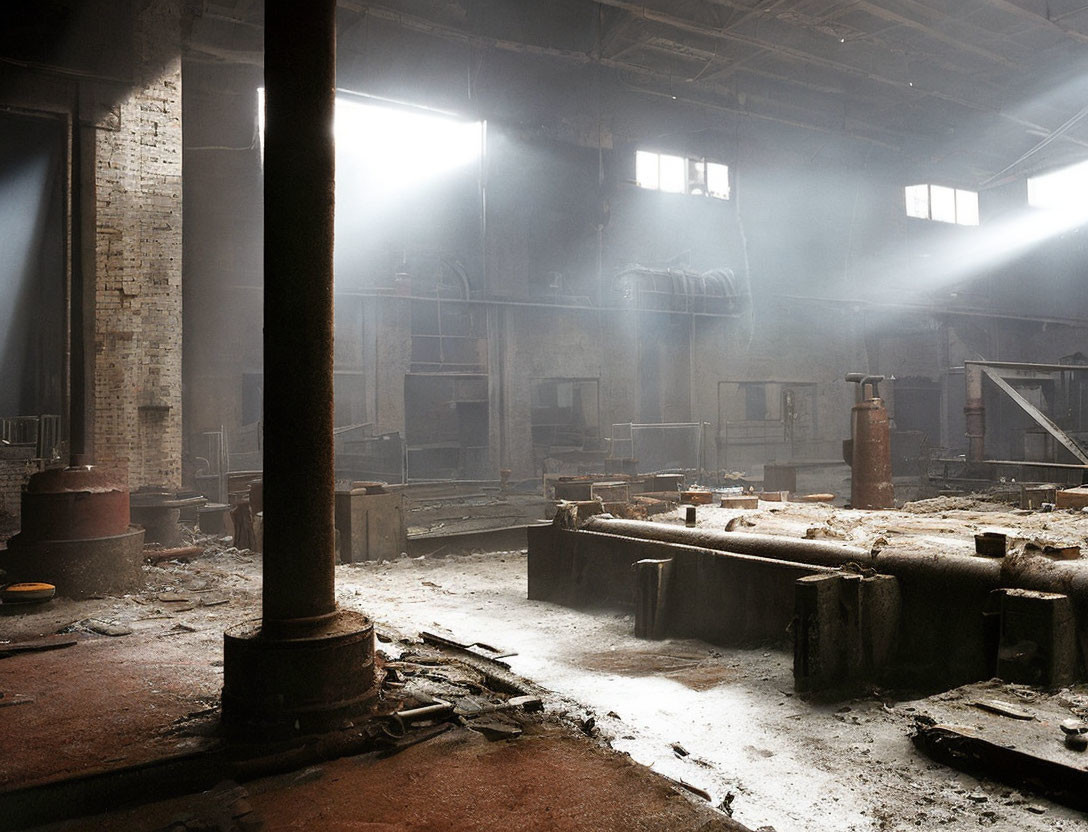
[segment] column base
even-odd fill
[[[124,534],[84,539],[33,540],[20,533],[9,539],[6,551],[0,551],[0,569],[5,570],[4,581],[44,581],[55,585],[57,595],[78,600],[99,595],[116,595],[139,591],[144,587],[143,556],[144,528],[131,525]]]
[[[265,635],[258,620],[235,626],[224,633],[224,685],[222,695],[222,724],[228,734],[254,739],[276,739],[337,730],[367,715],[377,698],[373,623],[359,612],[341,610],[318,630],[297,636]]]

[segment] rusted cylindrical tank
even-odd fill
[[[851,410],[852,457],[851,466],[851,504],[853,508],[872,509],[890,508],[894,506],[894,490],[892,481],[889,418],[882,399],[874,397],[858,402]]]
[[[8,540],[6,551],[0,551],[0,568],[6,571],[8,581],[45,581],[56,586],[57,595],[78,599],[103,594],[118,594],[137,590],[143,585],[142,556],[144,528],[130,525],[130,495],[123,476],[90,466],[77,466],[64,469],[51,469],[35,474],[22,494],[22,531]]]
[[[21,536],[22,540],[68,540],[107,537],[127,533],[130,521],[130,497],[127,485],[112,473],[88,466],[63,469],[48,469],[32,476],[22,496],[21,513]]]

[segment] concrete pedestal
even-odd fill
[[[370,493],[364,488],[353,488],[346,490],[338,490],[335,495],[335,526],[338,533],[338,553],[340,563],[346,563],[369,560],[395,559],[408,550],[402,495],[398,493]]]

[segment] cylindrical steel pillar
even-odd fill
[[[367,715],[376,694],[372,622],[358,612],[337,610],[334,589],[333,330],[334,97],[335,93],[335,0],[265,0],[265,201],[264,388],[265,404],[263,498],[264,520],[262,620],[234,626],[224,634],[223,723],[229,731],[259,738],[330,731]]]
[[[335,90],[335,0],[267,0],[265,14],[264,287],[264,535],[263,624],[265,632],[315,625],[334,615],[333,298],[334,142],[332,132]]]

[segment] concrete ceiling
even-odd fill
[[[408,44],[418,45],[423,38],[476,55],[520,55],[535,65],[605,68],[622,89],[693,108],[844,136],[928,159],[962,158],[978,180],[1029,172],[1088,157],[1088,0],[597,0],[381,0],[340,0],[340,48],[350,53],[373,49],[375,32],[402,32]],[[208,0],[196,3],[191,55],[259,60],[261,0]]]

